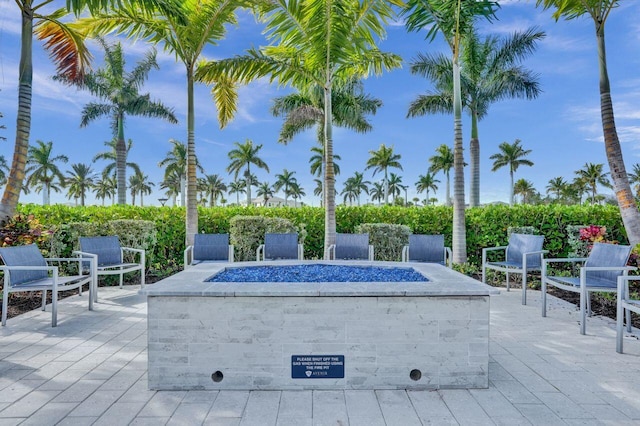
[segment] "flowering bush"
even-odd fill
[[[1,246],[6,246],[25,245],[34,243],[39,245],[41,248],[53,233],[52,229],[47,229],[32,215],[18,214],[3,223],[0,229]]]
[[[591,225],[587,227],[580,229],[580,240],[589,242],[591,247],[595,242],[607,242],[605,238],[607,230],[605,226]]]

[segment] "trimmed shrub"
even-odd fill
[[[401,225],[382,223],[365,223],[356,226],[355,233],[369,233],[369,243],[374,246],[374,256],[375,260],[386,261],[400,261],[403,247],[408,244],[409,236],[411,232],[410,228],[405,225]]]
[[[266,233],[289,233],[298,232],[298,242],[304,245],[304,240],[306,236],[306,232],[303,224],[296,226],[289,219],[258,216],[236,216],[231,219],[229,224],[230,242],[234,247],[234,256],[236,261],[251,261],[256,260],[256,251],[259,245],[264,243],[264,237]]]

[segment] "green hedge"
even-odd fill
[[[506,244],[508,239],[507,232],[509,227],[533,226],[545,237],[544,248],[550,250],[549,257],[565,257],[569,251],[567,226],[595,224],[607,226],[608,239],[626,243],[627,239],[618,209],[614,206],[572,206],[550,205],[532,206],[528,205],[508,206],[497,205],[467,209],[466,214],[467,251],[470,264],[480,265],[482,248]],[[96,222],[101,223],[117,219],[149,220],[155,223],[157,231],[157,243],[153,257],[158,268],[162,269],[164,265],[181,265],[185,236],[185,208],[176,207],[92,206],[86,207],[19,205],[19,213],[32,214],[45,226],[56,226],[73,222]],[[452,208],[445,206],[411,207],[386,206],[382,207],[368,206],[357,207],[339,206],[336,210],[337,232],[355,233],[358,225],[366,223],[388,223],[408,226],[413,233],[434,234],[445,234],[445,245],[451,246],[452,224]],[[231,219],[236,216],[257,215],[288,219],[297,227],[304,225],[306,231],[305,246],[305,258],[322,258],[324,239],[324,209],[317,207],[287,207],[267,208],[234,206],[234,207],[199,208],[199,232],[229,232]],[[160,270],[159,274],[172,272]]]

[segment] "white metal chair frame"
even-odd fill
[[[631,317],[631,311],[640,314],[640,300],[631,299],[629,292],[629,281],[636,280],[640,280],[640,276],[634,276],[625,275],[618,277],[617,284],[617,304],[616,327],[616,352],[623,354],[623,341],[624,321],[626,324],[627,332],[632,332]]]

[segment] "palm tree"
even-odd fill
[[[176,207],[176,199],[179,194],[181,194],[181,188],[183,181],[180,176],[178,171],[172,171],[169,175],[165,174],[164,178],[159,187],[166,190],[165,194],[172,199],[172,206]]]
[[[19,7],[22,18],[19,72],[18,79],[18,97],[17,120],[13,159],[0,206],[0,221],[12,217],[15,212],[24,183],[29,146],[29,141],[31,126],[31,113],[33,82],[33,35],[44,41],[45,48],[50,52],[58,73],[67,75],[69,79],[81,79],[90,59],[90,55],[84,43],[84,36],[65,21],[67,9],[58,9],[49,14],[41,14],[41,8],[52,2],[48,0],[35,1],[31,0],[21,0],[14,3]],[[91,0],[68,0],[67,5],[78,13],[88,7],[91,13],[99,7],[114,3],[115,1],[98,2]],[[148,6],[150,1],[142,1],[143,6]]]
[[[514,194],[522,196],[521,204],[525,204],[529,203],[531,197],[537,193],[531,181],[524,179],[520,179],[514,183]]]
[[[396,197],[398,196],[402,193],[400,192],[406,188],[402,183],[402,177],[397,175],[394,173],[390,173],[389,178],[387,182],[388,194],[392,194],[394,203],[395,205]]]
[[[113,200],[117,193],[117,179],[113,176],[106,176],[103,174],[102,178],[98,180],[94,183],[94,192],[97,198],[102,200],[102,206],[104,206],[104,202],[106,198],[111,198],[113,205]]]
[[[82,19],[83,27],[91,33],[103,34],[114,31],[126,32],[132,38],[149,39],[154,43],[162,44],[165,51],[174,53],[177,59],[185,65],[187,94],[187,168],[186,177],[187,187],[186,228],[186,245],[192,245],[194,236],[198,231],[197,191],[195,144],[195,129],[194,80],[195,69],[202,52],[206,46],[214,45],[224,37],[229,26],[237,23],[236,12],[238,8],[254,6],[253,2],[246,0],[185,0],[178,2],[170,2],[175,6],[173,10],[165,8],[154,13],[142,13],[137,3],[123,4],[106,15],[95,14],[93,18]],[[219,123],[223,126],[229,121],[235,111],[235,98],[224,89],[234,85],[230,82],[217,79],[217,91],[228,94],[216,97]]]
[[[132,199],[132,205],[135,205],[135,200],[136,194],[140,194],[140,206],[143,207],[144,205],[143,196],[152,194],[152,187],[156,185],[149,180],[148,176],[141,173],[135,173],[129,177],[129,185],[131,193]]]
[[[240,206],[239,195],[241,193],[245,193],[246,189],[246,183],[240,180],[233,180],[228,186],[228,191],[229,195],[236,193],[236,199],[237,197],[236,204]]]
[[[364,179],[363,173],[357,172],[357,170],[351,178],[352,184],[353,188],[354,187],[356,195],[358,206],[362,205],[361,204],[361,193],[363,192],[369,195],[369,186],[371,182]]]
[[[216,174],[206,175],[205,174],[204,181],[205,194],[209,196],[209,202],[210,206],[216,206],[216,202],[218,198],[223,196],[224,192],[227,190],[227,186],[224,184],[223,180],[220,176]]]
[[[172,149],[168,151],[164,159],[159,162],[157,166],[165,168],[165,180],[170,176],[175,176],[179,178],[180,182],[180,188],[181,206],[185,206],[187,181],[187,166],[188,158],[187,145],[180,141],[173,139],[168,140],[172,145]],[[204,170],[195,157],[195,166],[199,171],[204,172]]]
[[[392,167],[402,170],[402,166],[399,161],[401,157],[400,154],[393,154],[393,146],[387,147],[382,143],[377,151],[369,150],[370,157],[367,162],[365,170],[368,169],[373,168],[373,176],[375,176],[376,172],[380,171],[384,173],[383,179],[385,191],[385,204],[388,204],[389,187],[388,176],[388,168]]]
[[[262,149],[262,143],[254,146],[252,141],[248,139],[244,143],[234,142],[235,148],[228,153],[228,158],[232,161],[227,168],[227,173],[234,173],[234,179],[237,179],[239,172],[246,167],[244,173],[247,198],[247,206],[252,204],[251,193],[252,179],[246,179],[251,177],[250,165],[252,164],[269,172],[268,165],[258,156],[258,152]]]
[[[320,177],[323,175],[324,153],[322,147],[314,146],[310,148],[313,154],[309,160],[310,167],[310,171],[312,175]],[[340,169],[339,164],[334,160],[341,160],[341,156],[334,154],[333,159],[334,173],[336,176],[340,174]]]
[[[112,45],[106,43],[102,38],[98,37],[97,40],[104,50],[104,67],[86,74],[81,81],[71,79],[63,74],[55,77],[59,80],[86,90],[100,99],[101,102],[91,102],[84,106],[80,126],[85,127],[91,122],[103,117],[110,117],[113,135],[117,141],[115,149],[116,153],[116,172],[118,183],[118,204],[126,204],[126,185],[127,147],[124,134],[125,116],[141,116],[159,118],[172,123],[178,122],[172,110],[159,101],[150,100],[150,93],[140,94],[139,91],[146,80],[151,69],[159,69],[156,59],[156,50],[150,50],[145,56],[130,72],[125,71],[126,62],[120,42]]]
[[[276,192],[284,188],[285,201],[285,205],[288,206],[288,197],[290,194],[290,188],[293,184],[297,183],[297,179],[293,175],[297,172],[293,171],[289,171],[285,168],[282,173],[275,175],[276,181],[274,184],[274,189]]]
[[[428,172],[424,175],[418,175],[418,181],[415,183],[417,192],[419,193],[426,192],[426,199],[429,200],[429,191],[431,190],[435,193],[438,188],[437,183],[441,182],[436,179],[434,175]]]
[[[263,197],[263,206],[266,207],[269,199],[273,197],[274,195],[274,191],[269,182],[265,181],[265,182],[260,183],[257,188],[257,195]]]
[[[334,87],[340,87],[351,81],[357,81],[373,73],[377,74],[401,66],[401,59],[398,55],[382,52],[375,45],[386,34],[385,25],[394,15],[392,5],[400,6],[404,3],[400,0],[371,0],[364,2],[357,0],[345,0],[338,2],[331,0],[276,2],[264,2],[264,7],[260,11],[267,20],[265,31],[270,39],[269,45],[259,50],[251,49],[247,55],[227,60],[209,63],[199,69],[198,76],[205,81],[213,83],[219,80],[245,83],[264,76],[270,76],[281,84],[308,91],[315,87],[323,89],[323,142],[325,161],[325,242],[325,254],[329,245],[335,243],[336,226],[335,207],[335,177],[333,165],[333,117],[337,115],[332,103]],[[222,98],[228,86],[216,84],[213,89],[215,95]]]
[[[479,166],[480,162],[480,150],[478,134],[478,122],[486,116],[492,103],[509,98],[518,98],[535,99],[541,92],[537,76],[519,64],[535,50],[537,42],[545,36],[544,32],[531,28],[523,32],[516,32],[508,37],[488,36],[482,41],[473,30],[462,39],[461,68],[461,94],[462,108],[467,110],[471,118],[470,156],[471,160],[470,207],[479,206],[480,180]],[[429,114],[453,112],[453,86],[451,70],[453,65],[450,58],[445,55],[436,55],[420,54],[411,64],[411,72],[430,79],[435,84],[436,92],[420,95],[410,105],[407,117],[414,117]]]
[[[494,172],[500,168],[507,166],[509,167],[510,179],[510,205],[514,205],[514,174],[521,165],[533,166],[533,162],[525,158],[532,151],[523,149],[520,139],[516,139],[514,143],[510,144],[506,142],[502,142],[498,147],[501,152],[491,155],[489,158],[494,161],[492,168]]]
[[[41,190],[43,194],[43,205],[50,205],[50,196],[51,188],[59,192],[59,186],[64,186],[65,177],[56,164],[57,162],[68,163],[68,156],[62,155],[52,156],[52,141],[46,142],[36,141],[37,146],[29,146],[27,164],[25,170],[29,175],[26,182],[28,186],[36,188],[38,192]]]
[[[551,193],[555,194],[555,200],[559,202],[560,198],[565,191],[568,184],[563,177],[556,177],[549,180],[546,190],[547,194]]]
[[[371,187],[369,191],[369,194],[371,197],[372,202],[378,201],[378,205],[380,206],[385,197],[385,186],[383,182],[374,182]]]
[[[68,171],[67,172],[68,177],[65,178],[65,184],[67,188],[69,198],[79,198],[81,207],[85,205],[86,192],[93,188],[94,184],[95,175],[89,164],[79,163],[71,164],[72,170]]]
[[[588,192],[587,183],[582,177],[576,176],[573,180],[571,184],[569,185],[565,194],[570,193],[572,197],[578,200],[579,204],[582,204],[582,196]]]
[[[597,45],[601,115],[606,153],[613,182],[614,189],[629,242],[633,246],[640,244],[640,212],[635,202],[627,175],[622,152],[616,128],[606,57],[605,38],[605,25],[611,11],[620,5],[620,0],[584,0],[580,1],[554,0],[537,0],[537,5],[542,5],[546,8],[555,8],[554,18],[558,20],[561,16],[568,20],[573,19],[587,15],[591,17],[595,25]]]
[[[434,173],[441,171],[445,174],[446,181],[445,196],[446,204],[451,206],[450,187],[450,171],[454,165],[454,156],[453,151],[447,144],[443,144],[436,148],[436,155],[429,158],[430,165],[429,172]]]
[[[628,174],[630,184],[634,184],[633,190],[634,189],[635,190],[637,199],[638,198],[640,198],[640,164],[637,163],[633,165],[633,173]]]
[[[575,171],[576,175],[591,189],[591,198],[592,204],[596,204],[597,188],[598,184],[608,188],[612,186],[606,176],[610,173],[603,172],[604,164],[585,163],[582,169]]]
[[[291,196],[294,200],[294,207],[297,207],[297,199],[304,197],[306,194],[304,190],[296,180],[291,186],[290,191]]]
[[[357,199],[357,195],[355,186],[354,186],[352,178],[348,178],[344,183],[344,187],[340,194],[344,196],[343,201],[346,206],[347,200],[349,200],[350,205],[353,205],[353,201]]]
[[[438,33],[442,33],[452,52],[453,91],[452,106],[454,118],[454,191],[453,224],[453,262],[464,263],[467,259],[465,219],[464,167],[462,131],[462,112],[460,66],[460,45],[461,39],[472,31],[475,18],[482,15],[489,20],[494,17],[494,10],[499,5],[496,1],[482,0],[467,1],[457,0],[408,0],[404,6],[403,13],[406,17],[405,25],[409,31],[419,31],[428,27],[427,37],[433,40]]]
[[[99,160],[104,160],[108,161],[102,172],[103,176],[113,175],[116,176],[116,183],[117,181],[117,173],[113,173],[117,170],[117,149],[118,139],[115,138],[109,141],[105,141],[104,144],[109,150],[96,154],[92,160],[94,163]],[[126,166],[132,169],[136,173],[142,170],[136,162],[126,162]],[[128,139],[126,146],[126,153],[125,158],[127,157],[132,147],[133,143],[132,139]]]

